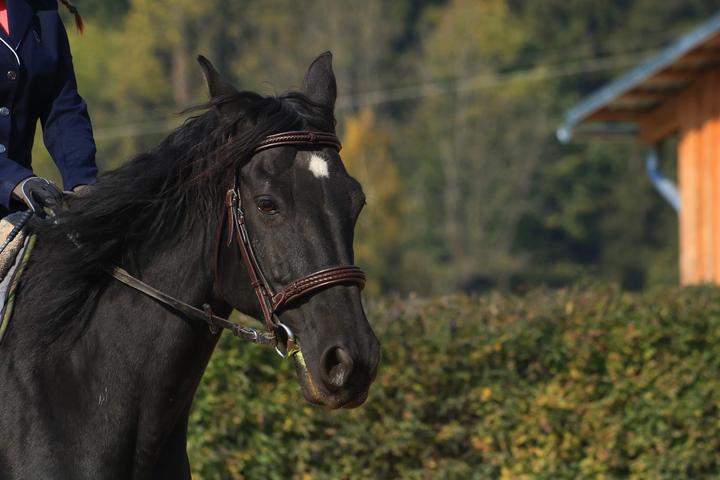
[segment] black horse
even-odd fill
[[[14,317],[0,348],[0,479],[124,479],[190,478],[185,442],[191,401],[219,336],[202,321],[185,315],[122,284],[107,273],[114,266],[120,266],[147,283],[193,306],[210,305],[217,315],[228,316],[233,308],[260,319],[262,314],[237,245],[226,241],[225,199],[229,180],[236,176],[252,247],[268,283],[277,290],[292,280],[327,267],[353,264],[353,228],[365,200],[360,185],[347,173],[336,150],[327,146],[278,146],[257,153],[257,147],[267,136],[288,131],[334,132],[336,88],[329,52],[318,57],[307,71],[302,90],[272,97],[234,90],[205,59],[200,58],[212,99],[153,150],[104,175],[84,195],[66,200],[54,226],[36,225],[37,243],[17,296]],[[329,408],[352,407],[363,404],[379,363],[379,344],[365,317],[357,284],[330,285],[287,305],[278,316],[298,337],[303,361],[297,362],[303,393],[309,401]],[[259,348],[240,343],[237,348]]]

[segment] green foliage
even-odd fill
[[[610,286],[556,291],[536,290],[522,297],[494,294],[477,297],[452,296],[431,300],[412,298],[372,303],[368,313],[383,346],[383,362],[367,403],[356,410],[326,412],[304,403],[291,368],[271,352],[224,337],[207,370],[191,416],[189,450],[196,479],[263,478],[397,478],[420,479],[516,478],[549,479],[602,478],[716,478],[720,470],[717,453],[720,446],[719,399],[720,337],[720,291],[711,288],[655,290],[644,295],[628,294]]]

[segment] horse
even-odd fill
[[[0,347],[0,479],[190,479],[190,468],[185,446],[191,402],[223,327],[232,329],[227,318],[233,309],[265,322],[267,333],[236,326],[236,334],[275,345],[280,352],[294,359],[302,392],[307,400],[328,409],[357,407],[365,401],[380,360],[379,343],[364,313],[360,292],[365,276],[354,264],[353,231],[365,199],[360,184],[347,173],[339,156],[334,113],[336,82],[329,51],[312,61],[300,90],[269,97],[236,89],[204,56],[198,58],[209,89],[210,101],[188,111],[188,118],[153,149],[102,175],[87,190],[64,201],[52,222],[31,221],[36,244],[19,285],[13,317]]]

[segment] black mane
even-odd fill
[[[97,297],[110,279],[105,270],[114,265],[122,265],[134,271],[141,271],[144,255],[157,251],[182,238],[198,224],[206,225],[208,233],[221,214],[224,194],[231,173],[249,159],[254,148],[265,136],[283,131],[309,129],[334,132],[335,120],[331,109],[314,103],[301,93],[291,92],[275,97],[264,97],[251,92],[239,92],[188,110],[194,114],[150,152],[139,155],[118,169],[102,174],[85,194],[66,200],[55,226],[34,225],[38,238],[30,270],[23,288],[31,289],[33,298],[41,299],[37,312],[38,322],[61,326],[74,317],[86,318],[94,307]],[[69,236],[81,246],[75,247]]]

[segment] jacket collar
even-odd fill
[[[10,30],[10,37],[14,48],[18,47],[32,21],[34,11],[27,0],[7,0],[8,17]]]

